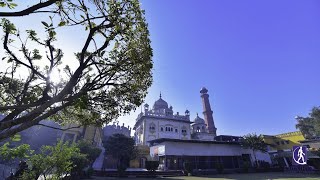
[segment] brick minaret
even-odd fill
[[[203,113],[205,122],[208,128],[209,133],[211,133],[215,135],[216,137],[216,132],[217,128],[215,126],[212,114],[213,114],[213,111],[211,109],[209,99],[209,95],[207,94],[208,90],[204,87],[200,90],[201,96],[203,107]]]

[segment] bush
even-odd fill
[[[83,169],[85,169],[85,167],[89,165],[89,160],[87,159],[85,154],[74,154],[71,158],[71,159],[73,166],[71,170],[71,176],[74,177],[81,177],[83,174]]]
[[[95,170],[91,167],[89,167],[86,173],[89,178],[93,175],[94,171]]]
[[[146,164],[146,169],[149,171],[153,171],[157,170],[159,165],[159,161],[146,161],[146,162],[145,166]]]

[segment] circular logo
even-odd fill
[[[295,146],[293,149],[293,159],[296,164],[301,165],[305,165],[307,164],[306,153],[306,147],[302,146]]]

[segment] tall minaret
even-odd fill
[[[212,114],[213,114],[213,111],[211,109],[209,99],[209,95],[207,94],[208,90],[204,87],[200,90],[201,96],[203,107],[203,113],[205,122],[208,128],[209,133],[211,133],[215,135],[216,137],[216,132],[217,128],[215,126]]]

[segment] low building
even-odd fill
[[[306,140],[305,139],[303,135],[300,131],[296,131],[294,132],[289,132],[276,135],[263,135],[264,140],[268,145],[268,152],[270,155],[273,162],[273,164],[280,164],[278,165],[283,166],[290,167],[292,164],[292,150],[293,146],[297,146],[301,145],[300,141]]]
[[[108,125],[103,128],[103,139],[105,139],[105,140],[110,136],[111,136],[115,134],[122,134],[128,137],[131,137],[131,127],[125,127],[124,124],[124,122],[122,126],[120,126],[117,122],[117,125],[114,121],[112,125]]]
[[[79,140],[85,140],[89,142],[93,145],[98,147],[102,147],[102,129],[101,127],[93,126],[94,125],[86,126],[80,126],[73,124],[69,124],[63,127],[63,128],[68,130],[63,131],[62,135],[61,136],[61,140],[64,141],[76,142]]]
[[[217,141],[197,140],[190,140],[168,139],[163,138],[150,141],[151,146],[150,151],[151,156],[157,158],[160,163],[160,167],[165,170],[178,170],[183,169],[183,162],[189,162],[193,163],[196,169],[214,169],[217,163],[221,163],[225,169],[231,169],[240,168],[244,161],[254,162],[253,156],[253,151],[250,149],[246,149],[241,146],[240,142]],[[269,155],[261,152],[256,152],[257,160],[265,161],[271,163]]]

